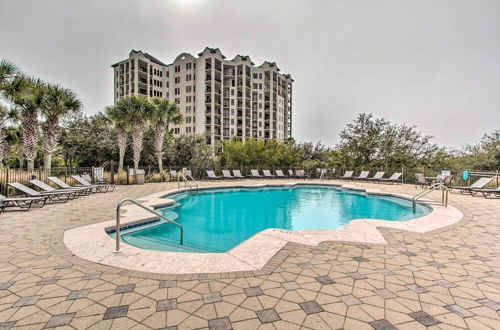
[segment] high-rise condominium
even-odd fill
[[[188,53],[182,53],[170,64],[166,64],[145,52],[132,50],[128,58],[112,65],[114,69],[114,97],[115,103],[121,98],[131,95],[141,95],[147,97],[160,97],[167,98],[177,103],[184,118],[183,124],[171,126],[175,135],[186,134],[206,134],[208,144],[214,145],[217,140],[227,140],[235,137],[245,140],[251,138],[284,140],[292,136],[292,86],[293,80],[289,74],[282,74],[274,62],[266,62],[256,67],[249,56],[238,55],[230,61],[217,49],[207,47],[196,57]]]

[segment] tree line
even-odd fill
[[[206,145],[206,135],[182,135],[174,138],[170,125],[182,123],[183,118],[176,104],[164,98],[127,97],[93,115],[84,115],[81,110],[81,103],[73,91],[26,75],[11,63],[4,60],[0,62],[0,95],[3,101],[0,105],[0,166],[23,167],[26,162],[29,170],[38,165],[50,170],[50,166],[99,166],[109,160],[118,161],[120,171],[127,165],[133,165],[136,170],[141,165],[155,165],[162,172],[163,166],[207,168],[252,166],[269,167],[291,167],[394,168],[424,168],[464,170],[468,168],[493,171],[500,169],[500,129],[483,137],[477,144],[465,146],[459,150],[451,150],[436,144],[432,137],[421,132],[417,127],[404,124],[395,124],[384,118],[377,118],[372,114],[361,113],[340,132],[340,141],[335,147],[327,147],[321,143],[299,142],[292,139],[284,141],[253,139],[243,142],[238,139],[223,141],[214,149]]]

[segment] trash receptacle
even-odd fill
[[[145,184],[144,183],[145,177],[145,171],[140,169],[138,169],[136,175],[135,174],[136,180],[136,184],[141,185]]]

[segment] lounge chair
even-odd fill
[[[193,175],[192,177],[192,171],[188,169],[185,170],[185,175],[190,176],[192,179]]]
[[[296,177],[296,176],[291,168],[290,170],[289,168],[288,173],[289,177],[291,178]]]
[[[66,183],[58,178],[56,177],[48,177],[48,181],[49,180],[58,186],[63,189],[77,189],[82,191],[82,195],[83,194],[89,195],[91,192],[92,194],[93,189],[92,187],[80,186],[71,186]]]
[[[379,180],[378,181],[378,182],[385,183],[402,183],[400,177],[401,179],[402,173],[398,172],[394,173],[393,174],[391,177],[385,179],[383,178]]]
[[[345,171],[344,175],[339,179],[352,179],[353,171]]]
[[[38,188],[42,192],[71,192],[72,194],[72,198],[77,198],[86,194],[85,189],[74,188],[62,189],[56,189],[49,185],[37,179],[34,179],[29,181],[29,183]]]
[[[38,207],[43,207],[45,204],[48,198],[47,196],[41,197],[13,197],[9,198],[2,195],[0,195],[0,213],[3,213],[7,207],[18,207],[26,211],[30,210],[34,203]]]
[[[209,180],[219,180],[222,178],[218,176],[217,176],[214,171],[210,170],[207,170],[206,172]]]
[[[8,185],[14,188],[29,197],[47,197],[49,201],[54,202],[67,202],[73,196],[74,192],[39,192],[32,189],[18,182],[8,183]]]
[[[107,188],[106,192],[109,191],[110,188],[112,192],[115,188],[115,185],[110,183],[106,183],[103,181],[98,181],[98,183],[92,183],[92,178],[87,174],[83,174],[82,173],[81,178],[86,181],[92,185],[103,187]]]
[[[169,172],[170,178],[171,180],[175,180],[177,179],[177,175],[178,175],[176,170],[170,170]]]
[[[83,176],[76,175],[72,175],[72,178],[77,182],[83,186],[95,189],[95,192],[104,192],[113,191],[116,185],[112,184],[91,184],[89,180],[88,182]]]
[[[275,170],[276,176],[278,178],[287,178],[287,177],[283,172],[282,170]]]
[[[226,179],[235,179],[235,177],[231,175],[230,171],[228,170],[222,170],[223,178]]]
[[[295,171],[296,176],[298,179],[301,178],[305,179],[309,176],[307,175],[306,175],[305,171],[301,169]]]
[[[233,174],[234,178],[241,179],[246,178],[241,174],[240,170],[233,170]]]
[[[259,174],[258,170],[256,170],[252,169],[251,172],[252,177],[255,178],[261,178],[263,177]]]
[[[272,173],[268,170],[263,170],[263,173],[264,177],[269,178],[275,178],[275,176],[271,174]]]
[[[483,195],[486,199],[487,198],[491,195],[495,195],[495,197],[500,197],[500,187],[496,187],[498,188],[487,188],[473,189],[471,190],[471,194],[475,195],[475,194],[479,193]]]
[[[367,179],[369,175],[369,171],[362,171],[359,175],[358,177],[352,177],[353,180],[365,180]]]
[[[479,179],[475,182],[469,186],[453,186],[448,188],[451,190],[456,189],[457,191],[458,189],[461,194],[469,193],[470,194],[474,194],[478,189],[482,189],[488,184],[492,181],[493,177],[484,177]]]
[[[382,179],[385,173],[386,172],[379,171],[381,172],[376,172],[376,173],[373,177],[369,178],[366,178],[367,181],[377,181]]]

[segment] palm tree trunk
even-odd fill
[[[144,122],[134,122],[132,125],[132,145],[133,153],[134,169],[134,173],[137,173],[141,156],[142,149],[143,145],[144,125]]]
[[[118,173],[122,172],[123,170],[124,160],[127,143],[127,138],[128,138],[126,130],[120,129],[117,134],[118,145],[119,149],[119,164]]]
[[[164,173],[163,172],[162,162],[163,158],[163,146],[165,135],[166,129],[164,125],[160,124],[155,127],[154,138],[154,143],[155,155],[158,161],[159,171],[160,174]]]
[[[45,152],[44,155],[44,163],[45,171],[49,176],[51,173],[51,168],[52,156],[52,152]]]
[[[37,114],[31,111],[25,111],[22,115],[22,125],[23,147],[23,152],[28,164],[28,170],[33,172],[34,168],[34,161],[36,157],[36,147],[38,142],[39,132],[38,130],[39,126],[37,116]]]
[[[60,129],[59,124],[59,117],[54,117],[47,120],[43,127],[44,128],[42,146],[43,144],[44,156],[44,167],[46,172],[50,175],[51,169],[51,165],[52,155],[55,151],[57,147],[57,140],[59,133]]]

